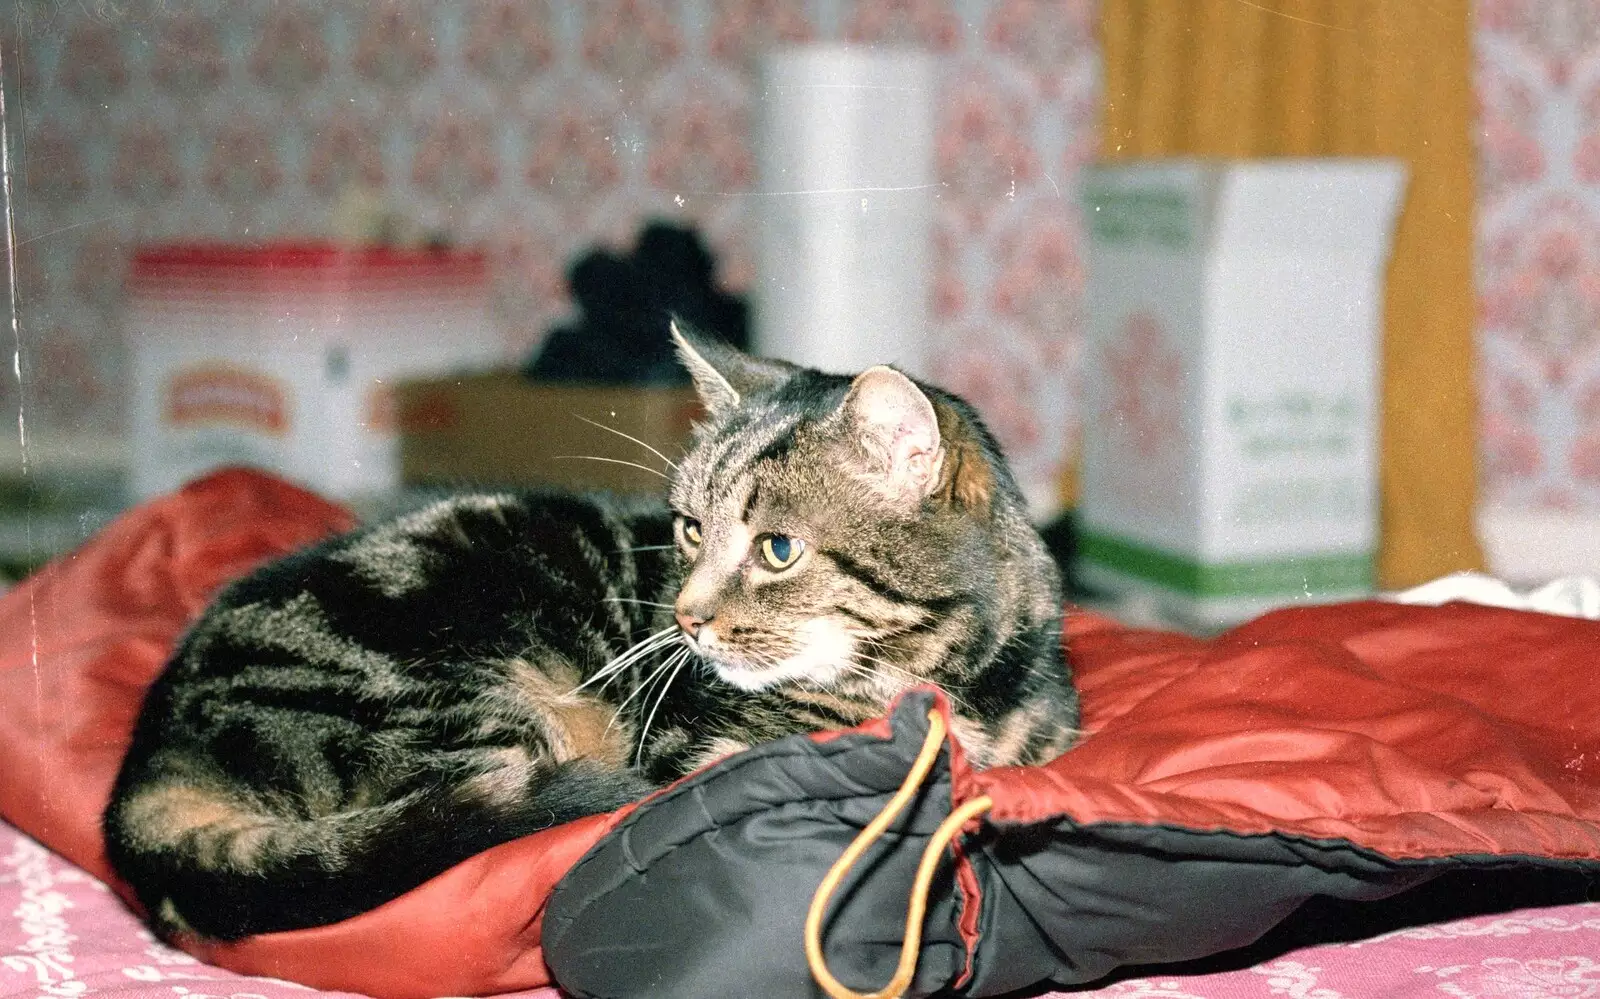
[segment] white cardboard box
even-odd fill
[[[219,466],[242,464],[270,470],[330,496],[352,498],[382,493],[399,485],[399,449],[393,390],[399,379],[490,367],[501,354],[489,317],[487,263],[480,252],[290,246],[263,247],[173,246],[148,248],[135,255],[128,283],[128,331],[133,380],[130,420],[133,450],[132,489],[137,499],[164,492]]]
[[[1202,625],[1224,625],[1285,603],[1358,597],[1372,592],[1378,532],[1377,490],[1380,344],[1385,273],[1405,176],[1402,164],[1383,160],[1328,159],[1248,161],[1172,160],[1090,168],[1085,179],[1085,207],[1090,238],[1080,570],[1089,584],[1155,597],[1169,614]]]

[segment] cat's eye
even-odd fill
[[[766,535],[761,542],[761,549],[764,560],[772,570],[784,570],[793,565],[804,551],[805,544],[801,539],[780,535]]]
[[[681,525],[681,531],[684,539],[690,546],[699,546],[702,542],[702,534],[699,522],[692,519],[684,518]]]

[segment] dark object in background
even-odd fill
[[[742,298],[724,293],[714,282],[715,262],[696,230],[654,221],[643,229],[632,253],[623,257],[600,249],[584,255],[569,269],[568,286],[581,311],[575,323],[554,328],[524,370],[528,377],[539,381],[666,386],[689,385],[688,375],[677,361],[668,333],[669,316],[675,315],[703,331],[713,333],[742,349],[749,347],[748,307]]]
[[[1039,532],[1048,550],[1057,563],[1062,576],[1063,594],[1069,601],[1102,598],[1105,594],[1085,584],[1079,577],[1077,562],[1079,530],[1076,510],[1068,509],[1039,527]]]

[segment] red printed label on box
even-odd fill
[[[166,421],[173,426],[212,425],[233,425],[277,435],[285,434],[289,421],[286,389],[278,380],[256,372],[225,365],[208,364],[177,371],[168,383],[165,410]]]

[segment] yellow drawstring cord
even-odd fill
[[[814,896],[806,917],[804,942],[807,960],[814,979],[832,999],[899,999],[912,982],[920,949],[922,928],[930,885],[945,849],[968,821],[992,807],[992,800],[986,795],[967,802],[953,811],[937,828],[924,850],[910,893],[904,938],[896,971],[888,984],[874,993],[858,993],[841,984],[829,971],[821,944],[822,925],[827,906],[842,880],[862,854],[902,812],[931,770],[944,740],[946,725],[938,711],[929,711],[929,729],[922,748],[898,791],[882,810],[852,842],[822,880]]]

